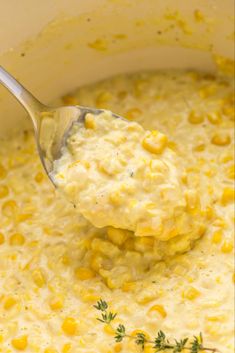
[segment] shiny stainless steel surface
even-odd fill
[[[54,183],[50,174],[53,167],[53,162],[61,156],[61,151],[66,142],[66,139],[73,124],[79,121],[84,121],[84,118],[87,113],[98,114],[103,110],[98,109],[78,106],[64,106],[55,108],[46,106],[40,102],[25,88],[13,77],[4,69],[0,65],[0,83],[6,87],[23,106],[31,119],[34,128],[36,141],[40,158],[46,172],[51,181]],[[116,114],[112,114],[116,118],[120,118]]]

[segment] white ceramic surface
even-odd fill
[[[1,0],[0,5],[0,64],[10,71],[36,95],[44,102],[48,102],[80,85],[118,73],[147,69],[172,67],[199,68],[205,70],[215,70],[213,58],[216,54],[233,60],[234,53],[234,0],[177,0],[72,0],[43,0],[39,2],[35,0]],[[24,111],[4,89],[0,87],[0,136],[6,136],[6,132],[13,132],[13,127],[20,128],[27,126],[27,121]]]

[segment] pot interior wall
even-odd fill
[[[152,69],[171,68],[192,68],[209,71],[215,70],[215,58],[221,62],[233,59],[234,52],[233,33],[233,20],[231,15],[234,11],[234,2],[229,0],[223,1],[177,1],[170,1],[151,0],[141,1],[137,0],[93,1],[58,0],[55,7],[54,1],[42,0],[37,7],[29,0],[23,0],[14,4],[5,1],[1,3],[0,19],[2,24],[0,54],[0,64],[6,68],[42,101],[48,103],[56,98],[81,85],[118,73]],[[4,88],[0,88],[0,135],[30,126],[23,110]],[[9,12],[13,16],[6,16]]]

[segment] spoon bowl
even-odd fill
[[[62,150],[66,143],[67,138],[74,123],[79,122],[84,122],[86,114],[90,113],[94,115],[99,114],[104,110],[100,109],[78,106],[64,106],[55,108],[46,106],[39,101],[11,75],[6,70],[0,66],[0,83],[8,89],[12,94],[21,104],[27,112],[33,125],[37,147],[40,159],[47,174],[54,185],[54,182],[50,174],[52,171],[54,161],[61,157]],[[123,118],[113,113],[111,114],[115,118]]]

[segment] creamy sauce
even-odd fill
[[[139,123],[147,130],[159,130],[169,137],[169,147],[175,151],[180,161],[179,170],[186,170],[183,181],[187,188],[200,190],[200,199],[206,221],[206,232],[193,246],[188,239],[163,241],[151,236],[134,236],[133,232],[109,227],[100,230],[89,223],[56,191],[43,173],[37,154],[32,133],[26,133],[7,141],[0,141],[0,206],[1,214],[0,237],[0,352],[18,352],[19,343],[25,352],[92,353],[138,352],[136,345],[128,339],[121,343],[115,343],[111,332],[96,320],[97,313],[93,306],[101,297],[110,303],[112,309],[118,313],[117,323],[124,323],[130,332],[139,329],[153,337],[160,328],[173,338],[190,337],[202,331],[206,345],[218,348],[223,353],[233,353],[234,301],[233,227],[234,217],[233,192],[234,175],[233,158],[233,87],[230,81],[201,73],[172,71],[120,76],[80,89],[75,93],[64,98],[64,102],[108,109]]]

